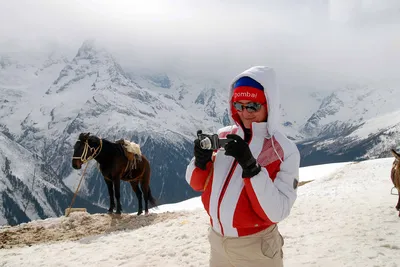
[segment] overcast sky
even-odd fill
[[[207,75],[211,73],[222,79],[230,79],[239,72],[253,65],[266,65],[275,67],[282,83],[316,87],[331,86],[349,81],[394,81],[400,68],[400,18],[387,8],[400,8],[400,1],[392,0],[236,0],[117,0],[113,1],[65,0],[31,1],[12,0],[0,0],[0,43],[7,43],[9,39],[21,41],[26,47],[42,45],[43,40],[51,40],[76,49],[85,39],[93,38],[106,47],[118,58],[122,65],[135,67],[139,64],[154,69],[171,68],[199,75]]]

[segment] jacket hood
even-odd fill
[[[270,135],[273,135],[280,127],[280,104],[278,88],[277,89],[275,71],[271,68],[264,66],[255,66],[246,70],[235,77],[231,83],[229,89],[229,96],[228,101],[230,105],[228,109],[229,115],[231,120],[239,126],[238,118],[233,115],[237,113],[233,109],[232,101],[233,89],[234,84],[238,79],[242,77],[247,76],[255,80],[261,84],[264,88],[264,92],[267,102],[268,116],[266,124],[267,124],[267,129]]]

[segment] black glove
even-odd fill
[[[252,154],[247,143],[239,136],[235,134],[230,134],[225,137],[233,140],[225,145],[224,150],[225,148],[225,154],[233,157],[236,159],[243,169],[242,178],[250,178],[258,174],[261,170],[261,168]]]
[[[195,162],[195,166],[200,168],[201,169],[206,170],[206,164],[210,161],[212,156],[213,150],[209,150],[203,149],[200,147],[200,140],[198,139],[197,138],[194,142],[194,150]]]

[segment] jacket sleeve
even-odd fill
[[[195,158],[193,157],[186,169],[186,180],[191,187],[196,191],[204,191],[204,189],[209,178],[209,175],[211,175],[213,163],[212,161],[208,162],[206,166],[206,170],[203,170],[199,168],[194,165]]]
[[[288,156],[284,158],[280,165],[280,169],[274,180],[271,179],[267,170],[263,166],[259,174],[251,178],[245,178],[244,180],[246,191],[250,199],[251,205],[258,215],[265,220],[269,220],[276,223],[281,221],[287,217],[297,197],[297,187],[299,176],[300,155],[298,150],[296,147]]]

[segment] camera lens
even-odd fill
[[[200,147],[203,149],[210,149],[211,147],[211,140],[208,138],[204,138],[204,139],[200,141]]]

